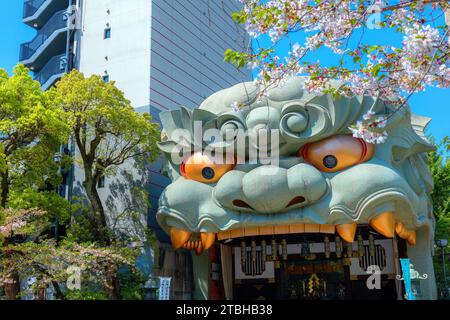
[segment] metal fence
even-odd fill
[[[56,31],[67,27],[68,16],[67,15],[67,10],[62,10],[55,13],[48,21],[38,32],[36,36],[29,42],[22,44],[20,50],[20,61],[26,60],[32,57],[35,52],[41,47],[52,34]]]
[[[48,1],[46,0],[25,0],[24,4],[23,13],[23,18],[25,18],[29,17],[33,15],[37,12],[44,2]]]
[[[49,61],[39,72],[35,74],[35,80],[39,81],[43,86],[52,76],[64,73],[66,71],[67,59],[66,54],[60,54],[62,55],[55,56],[49,60]]]

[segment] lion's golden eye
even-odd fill
[[[181,165],[180,169],[183,176],[188,179],[194,180],[205,183],[216,183],[223,175],[229,171],[234,169],[235,165],[235,161],[233,157],[225,157],[217,158],[204,154],[201,152],[196,152],[187,158]],[[230,158],[232,159],[230,162]]]
[[[314,166],[318,169],[324,172],[336,172],[357,164],[370,160],[373,156],[374,152],[374,145],[367,143],[361,139],[355,138],[348,135],[338,135],[316,142],[307,144],[300,150],[300,154],[304,159],[306,161]]]

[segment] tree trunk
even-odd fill
[[[1,183],[1,193],[0,198],[1,196],[0,203],[0,207],[5,209],[6,205],[9,192],[9,173],[7,168],[5,171],[5,172],[0,175]]]
[[[110,244],[110,240],[106,233],[107,227],[105,212],[97,189],[97,180],[91,175],[92,169],[89,165],[84,167],[85,175],[85,179],[83,183],[84,188],[87,196],[90,202],[92,210],[94,213],[97,224],[96,229],[97,235],[101,241],[103,241],[108,245]]]
[[[11,276],[4,280],[3,287],[4,285],[6,301],[7,300],[18,300],[20,292],[20,280],[18,275],[16,274],[12,274]]]
[[[119,279],[117,275],[117,270],[114,268],[108,268],[106,271],[107,276],[108,280],[109,280],[107,285],[105,287],[107,293],[110,300],[117,300],[121,299],[120,287],[120,283]]]
[[[119,278],[118,279],[117,274],[115,274],[112,279],[113,289],[113,298],[117,299],[121,299],[121,290]]]
[[[35,289],[33,296],[33,300],[47,300],[46,289],[46,287],[39,287]]]
[[[56,281],[52,281],[52,285],[53,285],[55,291],[55,295],[56,299],[63,300],[67,299],[62,291],[60,286],[58,282]]]

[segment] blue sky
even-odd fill
[[[19,48],[21,43],[31,40],[35,32],[29,27],[22,23],[22,14],[23,0],[1,0],[0,5],[0,68],[4,68],[10,73],[14,65],[18,62]],[[432,122],[428,128],[428,132],[436,137],[437,141],[441,140],[445,135],[450,135],[450,89],[444,89],[429,88],[424,92],[416,94],[410,99],[410,104],[414,113],[433,118]],[[383,39],[384,42],[391,41],[394,43],[399,40],[393,34],[389,34],[384,31],[375,30],[370,36]],[[320,55],[320,60],[326,62],[328,58],[326,55]],[[288,47],[280,48],[281,51],[287,51]]]

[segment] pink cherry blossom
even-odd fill
[[[319,1],[297,0],[240,0],[244,6],[242,18],[248,34],[255,39],[267,36],[275,50],[265,50],[261,48],[247,55],[248,64],[258,71],[255,83],[263,88],[262,93],[273,87],[282,86],[291,76],[302,75],[307,76],[306,89],[313,93],[322,94],[333,90],[331,83],[337,80],[343,85],[335,93],[345,96],[364,95],[373,95],[394,104],[402,106],[411,94],[422,91],[429,87],[450,87],[450,51],[448,27],[442,24],[443,19],[439,19],[444,10],[448,10],[449,1],[431,0],[426,2],[415,0],[371,1],[349,0],[325,0]],[[397,32],[404,39],[397,45],[383,44],[383,37],[364,37],[366,31],[370,26],[369,19],[378,14],[376,27]],[[312,53],[323,48],[329,49],[329,55],[338,55],[340,63],[333,66],[326,66],[310,58]],[[298,32],[302,34],[302,43],[296,39],[286,56],[279,56],[276,49],[280,40],[289,39]],[[378,132],[371,134],[373,127],[360,127],[359,136],[379,144],[386,139],[386,135]],[[364,124],[367,119],[361,119]]]

